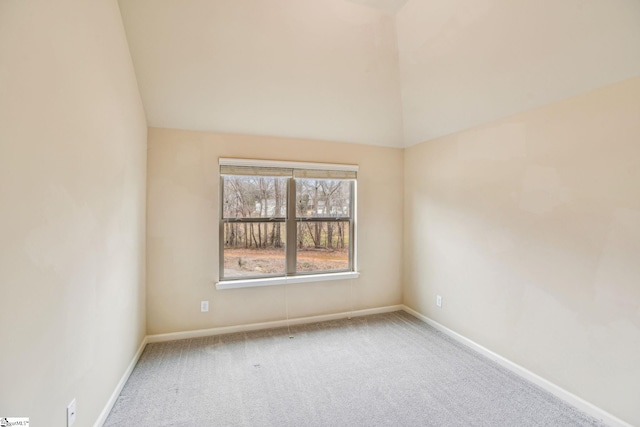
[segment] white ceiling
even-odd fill
[[[318,139],[400,147],[402,143],[401,107],[394,18],[389,12],[340,0],[121,0],[120,6],[149,126]]]
[[[120,6],[147,116],[150,126],[331,140],[398,147],[408,146],[540,106],[640,74],[640,0],[321,0],[120,0]]]
[[[410,0],[396,17],[403,110],[403,132],[405,145],[411,145],[525,111],[619,81],[640,75],[640,0]]]

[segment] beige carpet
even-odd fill
[[[404,312],[393,313],[291,327],[294,338],[289,340],[286,328],[160,343],[148,345],[107,420],[105,426],[507,426],[600,426],[598,422]]]

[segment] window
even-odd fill
[[[241,283],[249,283],[255,286],[284,283],[287,279],[309,276],[320,280],[325,276],[345,277],[338,274],[355,272],[355,211],[357,166],[228,159],[220,159],[220,284],[225,282],[229,288]]]

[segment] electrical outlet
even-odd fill
[[[201,301],[201,312],[208,312],[209,310],[209,301]]]
[[[67,409],[67,427],[71,427],[74,423],[76,419],[76,402],[75,397],[68,406]]]
[[[438,295],[436,297],[436,305],[441,308],[442,306],[442,296]]]

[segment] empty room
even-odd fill
[[[0,426],[640,426],[640,0],[0,0]]]

